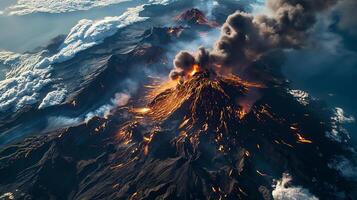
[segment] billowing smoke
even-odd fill
[[[214,69],[219,72],[231,71],[235,72],[243,69],[262,55],[270,50],[284,48],[299,48],[303,47],[309,30],[315,23],[317,14],[327,9],[336,3],[339,0],[267,0],[266,4],[267,8],[271,11],[272,15],[254,15],[238,11],[228,17],[221,29],[221,35],[211,51],[201,48],[196,53],[192,54],[188,52],[179,52],[176,56],[174,62],[174,68],[170,74],[171,78],[175,79],[181,76],[186,76],[192,69],[193,64],[197,64],[202,68]]]
[[[194,56],[190,53],[186,51],[181,51],[183,52],[180,52],[176,55],[174,60],[173,62],[175,67],[174,70],[171,71],[170,76],[173,79],[177,79],[181,76],[186,76],[184,75],[188,74],[192,67],[195,63],[196,62]]]
[[[210,52],[205,49],[206,48],[200,47],[197,52],[193,55],[190,52],[184,51],[179,52],[175,57],[174,62],[173,60],[174,68],[170,74],[171,79],[175,80],[181,77],[187,76],[193,69],[193,65],[197,64],[203,67],[204,66],[208,66],[210,63]]]

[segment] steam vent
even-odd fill
[[[356,73],[343,74],[356,67],[341,66],[357,61],[352,42],[345,38],[355,32],[343,32],[347,23],[341,10],[348,10],[344,2],[349,1],[348,7],[355,8],[351,0],[286,0],[240,1],[145,0],[137,1],[102,0],[70,1],[57,1],[22,0],[5,9],[0,2],[0,27],[15,31],[8,23],[20,24],[15,29],[23,30],[23,19],[35,34],[44,31],[46,38],[59,30],[45,27],[39,31],[32,20],[39,20],[55,26],[60,21],[62,28],[75,24],[72,20],[81,19],[73,28],[59,32],[68,34],[56,37],[47,45],[26,51],[3,51],[2,35],[4,30],[0,30],[0,74],[0,111],[0,200],[240,200],[357,200],[357,168],[356,137],[353,133],[355,94],[349,86],[354,85]],[[27,38],[33,38],[28,32],[22,31]],[[353,102],[352,106],[340,102]],[[42,40],[35,36],[33,42]],[[300,86],[310,93],[300,90]],[[351,20],[353,14],[348,12]]]

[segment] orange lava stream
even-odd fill
[[[192,71],[189,73],[190,78],[191,77],[195,75],[196,73],[200,71],[200,68],[198,64],[194,64],[193,67]]]

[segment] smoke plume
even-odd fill
[[[336,4],[337,0],[267,0],[266,5],[272,14],[268,16],[266,15],[254,15],[238,11],[228,17],[221,29],[221,34],[218,40],[211,50],[207,50],[201,47],[197,52],[193,54],[183,51],[177,54],[174,61],[174,68],[170,74],[171,79],[175,79],[181,76],[185,76],[191,71],[194,64],[198,64],[202,69],[213,69],[218,72],[224,72],[228,70],[232,72],[240,71],[257,59],[262,55],[270,50],[284,48],[300,48],[304,46],[308,32],[316,22],[316,15]]]

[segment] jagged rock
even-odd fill
[[[3,149],[0,153],[0,177],[8,177],[0,180],[0,193],[22,191],[16,198],[43,199],[51,198],[58,199],[234,199],[271,199],[273,177],[280,177],[283,172],[289,171],[299,185],[308,186],[313,194],[324,199],[336,198],[336,191],[343,191],[348,195],[354,195],[353,182],[344,179],[326,165],[327,161],[336,154],[343,154],[348,152],[324,137],[325,127],[321,124],[320,109],[299,104],[291,95],[278,88],[271,89],[262,87],[258,84],[246,82],[235,76],[217,76],[207,72],[197,72],[191,79],[162,91],[153,97],[144,112],[136,112],[120,109],[107,119],[95,118],[84,124],[55,132],[45,136],[31,138]],[[251,89],[258,87],[263,96],[253,104],[249,112],[242,113],[241,98],[247,95]],[[332,191],[330,185],[336,185],[336,189]],[[304,114],[310,113],[309,118]],[[336,146],[332,151],[331,146]]]

